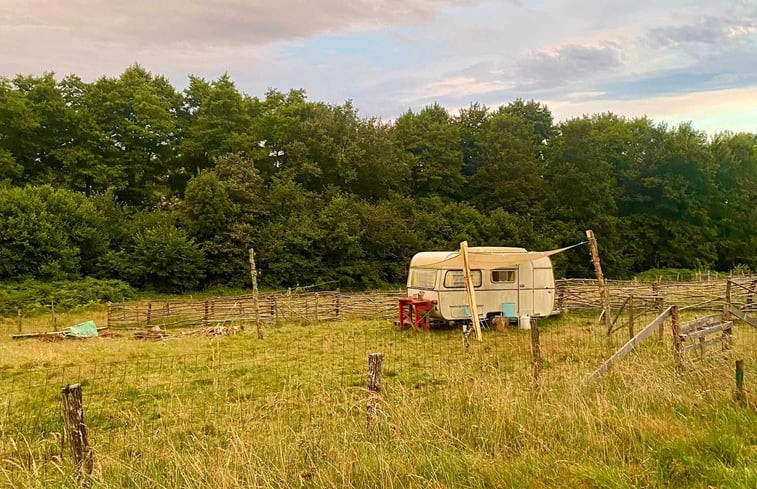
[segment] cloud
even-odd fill
[[[622,64],[622,52],[618,45],[606,43],[600,46],[586,46],[574,44],[569,44],[550,51],[536,51],[518,60],[516,67],[518,76],[524,85],[534,88],[547,88],[582,79],[615,69]]]
[[[694,22],[657,27],[649,30],[644,39],[651,47],[680,47],[692,54],[707,52],[713,50],[724,50],[749,39],[750,35],[757,33],[757,4],[751,5],[744,4],[726,11],[723,15],[712,15],[703,17]]]
[[[256,44],[301,38],[325,32],[338,32],[361,26],[381,25],[430,19],[440,9],[451,5],[468,4],[473,0],[352,0],[348,2],[337,0],[303,1],[295,0],[260,1],[228,0],[132,0],[128,2],[105,0],[72,0],[56,2],[45,0],[6,1],[0,21],[0,28],[21,33],[54,32],[61,36],[117,43],[137,42],[141,45]]]
[[[489,93],[502,90],[508,88],[507,84],[503,82],[494,80],[490,81],[479,80],[471,76],[458,76],[439,81],[428,83],[412,96],[404,100],[407,101],[416,101],[420,99],[424,99],[444,97],[462,97]]]
[[[585,101],[549,100],[544,101],[559,121],[583,115],[609,111],[629,117],[640,117],[647,116],[658,121],[678,122],[695,121],[695,128],[711,131],[726,130],[757,132],[757,120],[753,116],[753,108],[757,106],[757,86],[743,88],[718,90],[627,100],[598,99]]]

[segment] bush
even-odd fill
[[[0,282],[0,314],[7,316],[16,314],[18,308],[22,308],[27,315],[46,311],[50,304],[54,302],[56,310],[62,312],[79,306],[110,301],[116,302],[135,298],[135,290],[127,284],[119,280],[100,280],[92,278],[85,278],[80,280],[43,282],[35,280],[28,280],[20,282]]]
[[[194,240],[189,239],[185,231],[171,226],[162,226],[148,229],[136,235],[131,249],[127,252],[120,252],[110,255],[109,260],[112,266],[123,279],[136,286],[149,288],[161,292],[180,292],[196,288],[204,276],[204,255]]]
[[[83,195],[72,191],[44,186],[36,187],[28,186],[24,188],[0,187],[0,279],[14,279],[30,277],[57,279],[89,274],[96,270],[98,260],[108,248],[108,229],[103,218],[91,202]]]

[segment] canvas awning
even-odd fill
[[[468,255],[469,265],[471,269],[493,269],[505,267],[513,267],[525,263],[554,255],[583,244],[584,242],[562,248],[553,250],[537,252],[507,252],[485,251],[478,251],[468,248]],[[428,268],[435,269],[439,268],[452,269],[464,269],[463,257],[461,253],[457,252],[440,261],[413,266],[416,268]]]

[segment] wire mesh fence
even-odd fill
[[[514,325],[503,331],[485,327],[482,341],[465,348],[459,329],[450,328],[421,332],[399,328],[387,319],[357,320],[367,306],[383,312],[377,317],[394,317],[397,305],[390,292],[378,294],[318,293],[292,299],[292,311],[318,313],[318,322],[288,321],[288,312],[263,320],[241,307],[239,322],[265,321],[263,340],[246,331],[233,336],[197,337],[190,342],[178,335],[160,342],[165,348],[144,348],[117,359],[102,354],[90,360],[72,359],[59,366],[6,369],[0,393],[0,459],[11,460],[20,467],[35,466],[38,470],[55,472],[64,454],[59,389],[68,383],[82,384],[87,425],[99,458],[140,467],[147,452],[163,445],[171,450],[214,443],[224,447],[234,435],[252,430],[289,438],[307,447],[313,430],[341,434],[365,431],[367,356],[376,351],[384,354],[381,409],[398,426],[397,416],[427,416],[430,433],[461,433],[460,419],[499,408],[485,403],[499,403],[511,396],[531,398],[529,393],[563,390],[566,384],[581,384],[603,362],[662,313],[668,302],[659,290],[680,290],[669,286],[646,295],[635,289],[628,295],[613,294],[613,328],[609,333],[598,320],[600,311],[591,307],[566,307],[560,317],[539,320],[540,382],[534,380],[533,335]],[[680,377],[703,393],[731,395],[733,360],[746,359],[746,378],[756,377],[757,329],[740,319],[734,322],[726,344],[712,345],[709,355],[700,357],[692,348]],[[675,338],[668,320],[615,367],[619,373],[609,382],[628,382],[633,389],[649,388],[656,378],[676,376]],[[738,280],[723,285],[721,300],[698,307],[679,307],[681,325],[723,312],[726,296],[745,316],[754,311],[754,281]],[[215,304],[216,315],[239,311],[240,305],[227,300]],[[191,303],[191,310],[206,314],[205,300]],[[135,341],[124,337],[101,341]],[[167,301],[169,309],[182,307]],[[286,311],[287,305],[277,305],[278,311]],[[335,321],[337,306],[340,321]]]

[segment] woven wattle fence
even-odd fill
[[[313,292],[281,292],[259,295],[257,300],[251,295],[197,299],[112,303],[108,305],[108,326],[112,328],[128,328],[158,325],[162,327],[183,326],[231,321],[259,321],[267,323],[301,321],[309,322],[332,321],[343,319],[378,318],[384,319],[396,316],[398,298],[406,294],[404,290],[376,291],[361,293],[344,293],[337,290]]]
[[[113,303],[108,305],[108,326],[114,328],[132,328],[157,325],[163,327],[197,325],[229,321],[258,321],[266,323],[285,322],[315,322],[348,319],[389,319],[397,316],[397,299],[406,295],[405,289],[347,293],[338,291],[300,292],[286,291],[259,295],[257,302],[252,294],[230,297]],[[729,291],[742,302],[750,301],[749,291],[757,289],[757,276],[730,278],[731,285],[729,290],[728,279],[693,282],[654,282],[608,281],[611,308],[621,308],[630,296],[634,296],[637,308],[652,309],[662,304],[675,304],[681,309],[720,310]],[[556,309],[563,311],[601,308],[596,279],[564,279],[556,281]]]

